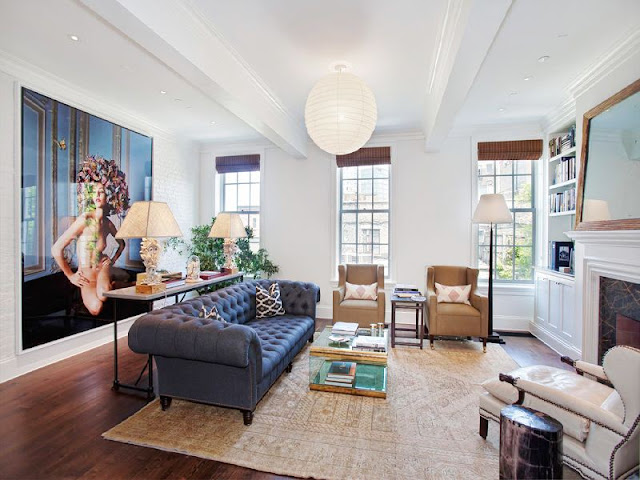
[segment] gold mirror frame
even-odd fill
[[[582,222],[584,187],[588,162],[589,133],[591,121],[596,116],[615,105],[623,100],[640,91],[640,78],[611,97],[585,113],[583,118],[582,137],[581,156],[577,195],[575,230],[633,230],[640,229],[640,218],[630,219],[606,220],[598,221]]]

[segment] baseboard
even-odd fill
[[[111,323],[99,328],[58,341],[50,345],[46,345],[25,351],[13,357],[0,361],[0,383],[4,382],[49,365],[108,343],[113,342],[113,324]],[[135,316],[118,322],[118,339],[126,336],[132,324],[139,316]]]
[[[533,335],[552,349],[561,355],[565,355],[575,359],[582,356],[581,350],[559,338],[538,325],[534,322],[530,322],[530,328]]]
[[[531,332],[527,331],[528,332],[516,331],[494,330],[497,333],[501,336],[522,337],[528,337],[535,338],[533,334]]]

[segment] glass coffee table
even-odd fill
[[[314,390],[386,398],[387,384],[387,362],[389,346],[389,339],[388,330],[384,329],[383,343],[385,347],[385,352],[353,349],[352,345],[355,338],[360,335],[370,335],[370,329],[359,329],[356,337],[346,337],[346,342],[335,342],[329,339],[332,327],[326,327],[311,346],[309,358],[310,368],[309,389]],[[332,375],[332,371],[340,367],[350,367],[339,362],[355,363],[355,377],[351,384],[340,385],[342,382],[326,378]]]

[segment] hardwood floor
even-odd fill
[[[3,407],[0,413],[0,430],[3,439],[0,451],[0,479],[47,479],[51,478],[124,479],[186,478],[191,479],[244,479],[259,480],[288,478],[208,460],[105,440],[100,437],[102,433],[134,413],[147,403],[144,398],[131,394],[116,393],[110,389],[113,376],[113,346],[108,344],[30,373],[0,385],[0,397]],[[558,355],[537,339],[530,337],[505,337],[507,343],[502,347],[521,365],[540,363],[566,367],[557,360]],[[127,339],[119,340],[121,381],[135,379],[146,360],[145,356],[135,354],[128,349]],[[238,411],[238,422],[243,420]],[[319,322],[320,328],[324,327],[324,322]]]

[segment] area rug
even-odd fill
[[[169,410],[163,413],[157,400],[102,435],[107,439],[200,457],[282,475],[321,479],[439,479],[496,478],[498,474],[498,429],[491,423],[486,442],[478,434],[478,395],[483,391],[480,382],[518,367],[501,347],[495,344],[487,344],[487,353],[483,355],[481,344],[469,342],[438,341],[434,350],[398,346],[389,353],[388,393],[385,399],[312,391],[308,387],[308,346],[296,358],[291,373],[282,375],[257,407],[252,426],[244,426],[240,411],[175,400]]]

